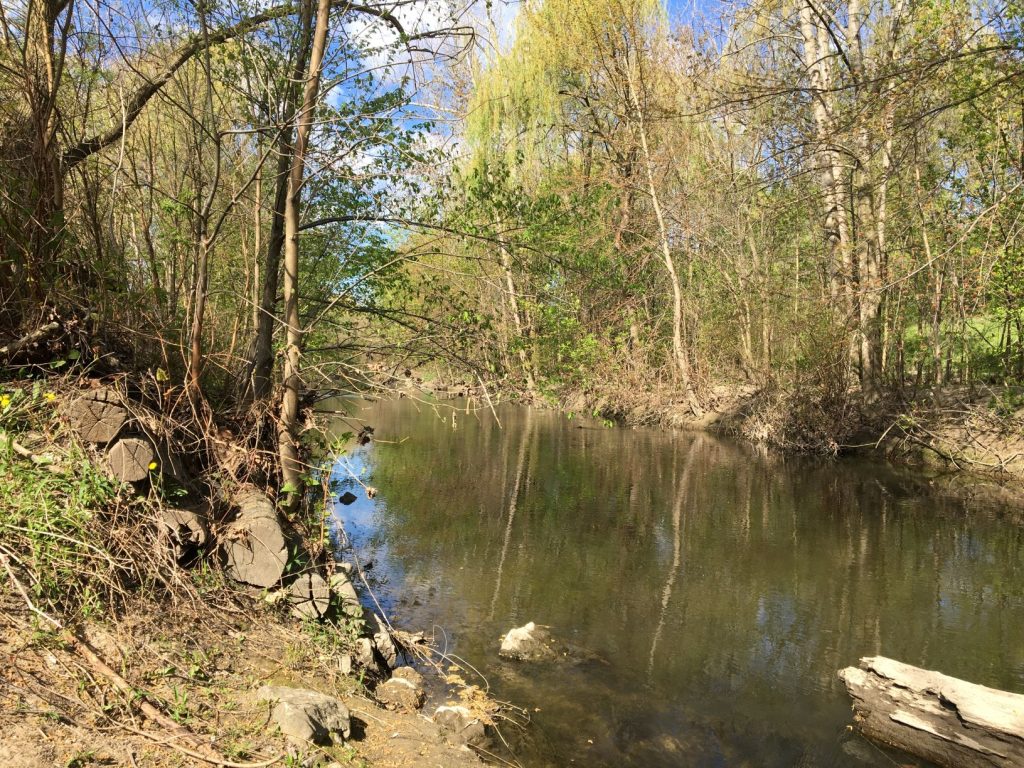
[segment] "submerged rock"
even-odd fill
[[[395,670],[391,679],[378,686],[375,692],[377,700],[388,709],[414,711],[422,707],[426,697],[423,685],[423,678],[418,671],[410,667],[401,667]]]
[[[349,709],[336,698],[312,690],[268,685],[257,690],[257,700],[274,702],[271,718],[285,735],[295,742],[328,746],[334,743],[339,743],[350,736],[351,730]]]
[[[456,746],[471,746],[486,748],[490,742],[484,722],[466,707],[445,705],[437,708],[433,716],[433,720],[438,726],[445,740]]]
[[[558,655],[555,649],[551,647],[551,640],[550,633],[544,628],[537,625],[532,621],[524,626],[510,630],[503,638],[499,652],[500,657],[520,661],[547,661],[555,659]]]

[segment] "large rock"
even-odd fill
[[[447,742],[457,746],[470,746],[486,748],[490,742],[484,722],[467,708],[463,706],[444,705],[437,708],[433,716],[433,720],[438,726],[442,735]]]
[[[423,678],[420,673],[411,667],[402,667],[394,670],[393,676],[387,681],[377,686],[375,693],[377,699],[385,708],[399,710],[414,711],[422,707],[426,697],[423,685]]]
[[[267,685],[257,690],[257,700],[273,702],[272,719],[289,739],[302,744],[315,744],[324,746],[339,743],[350,736],[351,730],[349,710],[340,700],[312,690]]]
[[[357,592],[348,571],[342,569],[330,576],[330,588],[339,599],[340,607],[344,614],[356,618],[362,618],[363,612]]]
[[[524,626],[510,630],[504,637],[498,654],[503,658],[521,661],[547,661],[555,659],[558,655],[555,649],[551,647],[551,640],[550,633],[544,628],[537,625],[532,621]]]

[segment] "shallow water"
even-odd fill
[[[408,628],[435,629],[447,648],[486,673],[493,695],[536,711],[525,735],[506,729],[524,766],[883,766],[924,764],[880,750],[848,731],[850,704],[836,671],[866,655],[880,654],[994,687],[1024,692],[1024,529],[1000,511],[931,496],[925,478],[911,479],[873,462],[793,459],[702,434],[600,428],[552,412],[509,406],[467,414],[442,404],[437,411],[405,400],[360,407],[357,417],[375,428],[375,442],[354,452],[335,468],[338,479],[352,471],[380,492],[371,501],[350,478],[358,502],[335,509],[363,559],[371,559],[386,607]],[[501,634],[528,621],[549,625],[556,636],[594,654],[587,662],[532,666],[505,663],[496,657]]]

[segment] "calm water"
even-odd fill
[[[865,655],[880,654],[999,688],[1024,692],[1024,530],[996,511],[928,496],[925,481],[913,482],[873,463],[794,460],[705,435],[600,428],[548,412],[509,406],[474,414],[426,408],[403,400],[359,409],[356,415],[375,428],[376,443],[358,450],[336,469],[339,478],[351,469],[380,493],[370,501],[353,482],[359,501],[336,510],[364,559],[372,559],[387,606],[407,628],[436,629],[450,650],[484,671],[496,697],[538,710],[527,734],[512,737],[524,766],[887,766],[916,763],[903,755],[887,755],[848,732],[850,704],[835,671]],[[595,654],[586,663],[523,667],[497,658],[500,634],[530,620],[551,626],[554,634]]]

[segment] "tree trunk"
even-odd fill
[[[867,736],[942,766],[953,768],[1018,768],[1024,764],[1024,695],[1000,691],[908,665],[882,657],[861,658],[859,667],[850,667],[838,672],[852,698],[857,726]]]
[[[227,526],[221,538],[226,561],[226,570],[229,576],[237,581],[264,588],[273,586],[279,582],[287,565],[288,555],[287,542],[273,503],[264,493],[254,486],[242,486],[233,496],[232,500],[239,510],[238,518]]]
[[[683,301],[682,292],[669,241],[667,229],[661,207],[654,174],[653,159],[650,152],[645,119],[637,88],[636,75],[631,62],[626,67],[629,96],[636,119],[649,194],[657,223],[662,260],[669,278],[673,301],[672,324],[673,353],[683,395],[692,414],[698,418],[703,412],[700,406],[693,383],[690,363],[683,339]]]
[[[305,74],[312,33],[312,2],[304,0],[300,8],[299,30],[292,79],[286,90],[282,118],[284,122],[278,138],[278,153],[275,177],[275,194],[264,268],[264,279],[256,321],[256,336],[252,365],[252,394],[255,399],[264,400],[271,395],[274,358],[273,351],[273,336],[277,315],[277,299],[281,260],[285,237],[285,209],[288,196],[289,174],[292,162],[295,115],[299,96],[299,88]]]
[[[294,508],[301,499],[304,473],[299,457],[298,416],[302,384],[300,377],[300,361],[303,333],[299,311],[299,228],[302,188],[305,166],[305,154],[319,96],[321,68],[326,47],[331,0],[318,0],[316,21],[301,110],[297,122],[296,141],[288,183],[288,194],[285,209],[284,292],[284,316],[287,332],[283,377],[283,389],[278,437],[278,445],[283,488],[287,493],[286,507]]]
[[[0,299],[13,324],[19,322],[30,304],[42,301],[51,287],[59,262],[57,256],[63,231],[63,181],[58,140],[57,90],[61,79],[68,24],[61,24],[62,14],[67,21],[72,13],[69,0],[34,0],[27,4],[21,91],[29,115],[25,123],[13,122],[4,128],[9,132],[0,143],[24,159],[25,165],[17,168],[5,180],[5,233],[0,249],[12,263],[12,268],[5,268],[0,275]]]
[[[509,312],[513,322],[517,338],[517,353],[527,386],[529,397],[534,397],[536,390],[535,380],[533,376],[531,362],[526,350],[521,344],[529,341],[529,335],[524,332],[517,295],[508,252],[504,245],[499,245],[499,251],[501,264],[505,278]]]

